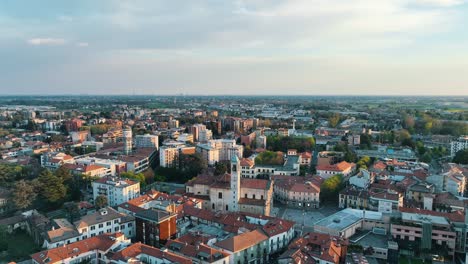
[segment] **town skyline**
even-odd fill
[[[299,95],[306,94],[355,95],[380,94],[397,95],[406,94],[451,95],[468,95],[468,69],[468,34],[464,28],[468,7],[465,0],[374,1],[360,0],[344,4],[337,1],[229,1],[219,4],[202,1],[188,4],[160,1],[131,2],[127,1],[81,1],[75,4],[52,1],[47,5],[40,3],[28,3],[29,8],[24,10],[22,1],[0,3],[0,18],[1,30],[0,47],[2,79],[0,86],[0,94],[60,94],[64,93],[113,94],[132,94],[135,87],[137,94],[171,94],[175,93],[202,94],[289,94]]]

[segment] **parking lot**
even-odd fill
[[[318,221],[326,217],[339,211],[339,208],[333,204],[328,205],[324,205],[319,209],[314,209],[306,211],[294,208],[280,207],[275,207],[273,211],[275,215],[281,218],[288,220],[295,221],[297,225],[302,226],[303,222],[306,227],[311,227]]]

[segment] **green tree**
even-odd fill
[[[284,163],[284,161],[283,154],[280,152],[264,151],[257,155],[255,159],[255,164],[264,165],[280,165]]]
[[[453,159],[454,164],[455,163],[462,164],[468,164],[468,149],[466,149],[458,151]]]
[[[340,114],[338,113],[334,113],[328,118],[329,126],[333,128],[337,127],[338,123],[339,125],[340,118]]]
[[[230,168],[230,163],[228,162],[218,162],[215,166],[214,175],[222,175],[228,172],[229,172]]]
[[[372,139],[370,135],[366,134],[361,134],[360,137],[360,147],[363,149],[371,149],[372,147]]]
[[[55,176],[56,176],[62,180],[63,182],[68,183],[72,180],[72,176],[69,169],[63,166],[61,166],[54,172]]]
[[[139,173],[135,174],[134,172],[124,172],[119,175],[123,178],[126,178],[140,182],[140,186],[142,187],[146,186],[146,179],[144,174],[143,173]]]
[[[332,200],[334,201],[338,199],[338,195],[340,190],[344,187],[343,178],[343,176],[338,174],[331,177],[325,180],[324,181],[321,186],[321,198],[325,200]]]
[[[56,176],[48,170],[44,170],[40,175],[38,179],[40,187],[40,191],[41,195],[47,202],[52,203],[56,203],[65,198],[66,194],[66,187],[63,183],[62,179]]]
[[[12,195],[12,200],[16,208],[21,209],[25,209],[31,206],[36,198],[37,194],[34,189],[34,185],[30,182],[24,181],[25,180],[21,180],[17,182],[16,182],[14,186],[14,189]]]
[[[107,196],[103,195],[99,195],[98,197],[97,195],[95,202],[95,206],[99,209],[106,207],[108,204],[108,200]]]
[[[184,175],[185,180],[188,180],[194,177],[199,174],[203,171],[207,169],[207,161],[204,159],[202,157],[199,153],[189,155],[183,154],[182,153],[179,157],[179,166],[178,168],[181,174]]]
[[[0,225],[0,252],[2,252],[8,250],[9,241],[8,240],[8,236],[7,227],[3,225]]]

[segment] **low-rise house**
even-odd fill
[[[45,153],[41,155],[41,166],[46,169],[55,170],[65,164],[73,164],[75,161],[73,157],[64,153],[60,153],[48,152],[50,153]]]
[[[350,177],[349,179],[349,183],[354,186],[358,188],[367,188],[372,184],[374,183],[375,179],[375,174],[368,171],[369,170],[361,169],[359,173],[356,175]]]
[[[67,219],[56,219],[52,220],[52,225],[46,235],[42,246],[49,249],[59,247],[85,239],[106,233],[110,234],[117,233],[123,233],[126,237],[131,238],[135,236],[135,217],[120,213],[110,207],[101,209],[93,214],[86,215],[72,225]]]
[[[222,251],[227,253],[231,255],[230,264],[251,262],[260,263],[268,263],[269,259],[269,242],[268,237],[259,229],[240,234],[215,243],[214,246]]]
[[[31,255],[32,261],[33,264],[66,264],[90,262],[91,263],[107,263],[111,262],[107,258],[107,254],[125,246],[130,245],[130,240],[126,239],[124,235],[120,233],[114,234],[104,234],[79,241],[67,245],[38,252]]]
[[[326,179],[329,178],[334,175],[340,174],[346,177],[351,175],[355,172],[356,166],[357,165],[353,163],[349,163],[345,161],[341,162],[336,164],[330,165],[318,165],[316,168],[317,172],[317,176],[318,175]]]
[[[348,244],[349,244],[348,240],[338,236],[333,236],[325,234],[310,232],[294,241],[284,253],[278,258],[278,263],[283,264],[313,264],[317,263],[336,264],[343,263],[346,258]]]
[[[178,254],[152,247],[139,242],[130,245],[110,256],[110,262],[106,262],[109,263],[121,264],[130,263],[150,263],[163,264],[168,263],[187,264],[191,264],[193,263],[191,259]]]
[[[204,243],[199,242],[193,243],[188,243],[192,241],[185,240],[183,237],[178,239],[168,241],[165,246],[170,252],[181,255],[190,259],[195,263],[206,264],[219,264],[228,263],[231,256],[227,253],[214,248]]]

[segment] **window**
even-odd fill
[[[263,194],[262,196],[261,194],[261,200],[265,199],[264,198]]]
[[[222,199],[222,192],[219,192],[218,194],[218,198],[221,199]]]
[[[257,199],[255,198],[255,194],[252,195],[253,199]]]
[[[248,198],[248,196],[249,195],[245,194],[245,198]]]
[[[226,205],[226,211],[228,211],[228,205]]]
[[[106,223],[106,226],[111,226],[112,222],[111,224],[111,221],[110,221]]]
[[[103,224],[99,224],[98,228],[99,226],[99,228],[103,228],[104,225]]]
[[[212,204],[212,208],[214,211],[215,208],[215,204],[213,202]]]
[[[114,219],[114,224],[116,224],[120,221],[117,219],[115,221]]]
[[[95,226],[93,226],[95,225],[91,226],[90,230],[95,230]]]
[[[126,226],[131,227],[134,225],[132,223],[127,223],[129,224]]]
[[[114,228],[114,231],[117,232],[119,231],[119,227],[118,226]]]

